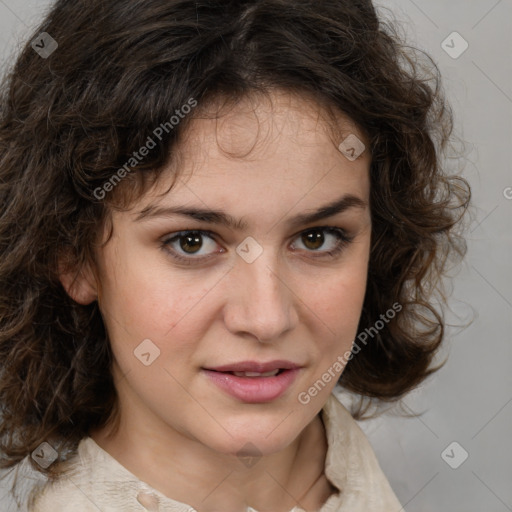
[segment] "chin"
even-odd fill
[[[285,413],[278,418],[261,423],[257,418],[251,417],[245,422],[237,421],[237,428],[230,428],[226,425],[226,430],[222,429],[223,436],[212,439],[203,439],[212,449],[220,453],[241,457],[246,456],[264,456],[276,453],[286,448],[300,434],[303,429],[294,422],[283,421],[289,413]]]

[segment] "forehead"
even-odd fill
[[[368,184],[368,173],[370,162],[370,155],[367,148],[357,159],[349,159],[338,147],[346,140],[359,142],[358,151],[368,145],[364,135],[352,120],[341,112],[329,113],[309,97],[277,91],[269,95],[257,95],[247,96],[235,104],[212,104],[200,110],[188,126],[173,154],[173,160],[167,168],[168,179],[159,180],[156,187],[146,195],[145,200],[152,201],[166,190],[176,174],[181,177],[175,188],[185,183],[191,188],[198,191],[207,191],[210,198],[215,192],[222,192],[225,196],[231,190],[246,197],[266,187],[314,193],[313,188],[324,191],[332,187],[344,187],[356,189],[363,193]]]
[[[170,162],[153,185],[126,212],[113,212],[112,221],[119,227],[124,226],[128,229],[149,213],[170,209],[219,212],[234,225],[243,225],[254,234],[279,233],[279,228],[292,224],[292,220],[340,201],[344,197],[356,198],[369,207],[369,170],[371,158],[367,149],[357,159],[348,159],[337,146],[348,137],[356,137],[362,144],[366,144],[365,138],[354,122],[340,113],[334,120],[313,101],[306,97],[284,94],[275,94],[270,97],[250,97],[227,107],[211,106],[198,111],[183,133]],[[345,215],[349,218],[369,217],[369,208],[350,208]],[[151,222],[163,223],[168,214],[155,217]]]
[[[342,140],[351,134],[363,141],[365,137],[353,121],[343,113],[332,108],[328,110],[308,95],[275,90],[264,95],[255,93],[244,97],[236,103],[214,103],[206,106],[193,120],[180,148],[182,151],[195,154],[202,149],[210,158],[220,156],[242,159],[268,158],[272,154],[284,153],[292,146],[300,147],[302,156],[307,157],[315,149],[325,150],[330,142],[336,149]]]

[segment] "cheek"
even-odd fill
[[[179,273],[175,272],[171,273],[168,268],[160,262],[142,261],[134,257],[129,262],[119,260],[104,281],[101,308],[115,355],[123,358],[122,352],[131,353],[144,339],[151,339],[161,350],[162,356],[172,351],[174,356],[179,357],[180,352],[189,352],[192,348],[191,340],[200,339],[203,327],[210,315],[209,310],[208,292],[218,279],[214,277],[192,279],[186,272]],[[197,321],[191,322],[190,318],[200,318],[203,322]]]
[[[137,331],[144,331],[149,328],[156,333],[170,329],[177,319],[184,315],[190,304],[198,301],[202,290],[193,284],[185,272],[171,272],[171,267],[167,264],[163,252],[154,248],[149,249],[134,241],[130,243],[131,238],[127,236],[121,240],[117,239],[115,245],[105,252],[105,262],[104,289],[105,293],[104,302],[112,314],[116,313],[125,324],[133,327],[138,326]],[[142,336],[149,333],[141,332]]]
[[[314,311],[321,311],[332,323],[333,327],[337,324],[346,324],[350,325],[358,322],[362,307],[366,290],[368,266],[368,258],[366,248],[361,246],[338,269],[323,276],[317,277],[318,284],[310,287],[310,293],[304,297],[308,297]]]
[[[352,339],[358,324],[362,308],[366,286],[366,274],[346,276],[342,274],[323,286],[319,286],[315,293],[309,295],[308,303],[313,313],[317,315],[319,319],[325,323],[335,340],[345,339],[348,337]]]
[[[309,318],[315,323],[314,330],[323,334],[317,336],[317,348],[321,352],[322,364],[335,360],[337,356],[343,354],[352,347],[353,342],[357,335],[357,331],[366,291],[368,258],[365,250],[361,250],[355,258],[347,259],[346,265],[340,267],[338,271],[322,277],[314,278],[308,284],[317,284],[308,288],[309,294],[303,289],[303,296],[307,305],[311,312]]]

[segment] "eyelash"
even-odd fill
[[[187,235],[196,234],[207,237],[215,241],[215,234],[209,231],[196,229],[194,230],[186,230],[178,232],[170,238],[166,239],[161,242],[162,248],[174,259],[179,262],[187,265],[191,265],[203,262],[218,254],[218,252],[206,256],[198,257],[193,256],[189,257],[183,256],[169,247],[174,242],[179,240]],[[295,238],[307,233],[319,231],[334,235],[338,240],[336,247],[328,251],[306,251],[312,253],[319,252],[320,256],[312,256],[315,258],[334,258],[339,255],[346,246],[352,242],[354,237],[348,235],[343,229],[331,226],[320,226],[305,230],[297,234]]]

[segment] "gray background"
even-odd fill
[[[450,311],[446,311],[451,326],[443,355],[449,355],[448,362],[442,370],[404,400],[404,409],[422,414],[411,419],[389,414],[361,424],[375,449],[385,473],[407,512],[512,512],[512,373],[509,368],[512,362],[512,273],[510,264],[512,251],[512,158],[512,38],[511,34],[512,0],[378,0],[377,5],[389,8],[400,22],[409,42],[432,55],[444,77],[444,85],[455,112],[456,134],[464,141],[467,159],[450,163],[454,168],[464,165],[464,173],[473,188],[474,208],[468,231],[469,254],[455,276]],[[10,59],[50,2],[38,0],[0,0],[0,59]],[[468,42],[469,48],[457,58],[450,57],[440,45],[455,30]],[[447,41],[453,53],[461,48],[461,42],[452,36]],[[1,510],[6,510],[5,489],[0,489]],[[456,326],[472,321],[471,325],[464,329]],[[461,465],[465,452],[469,456]]]

